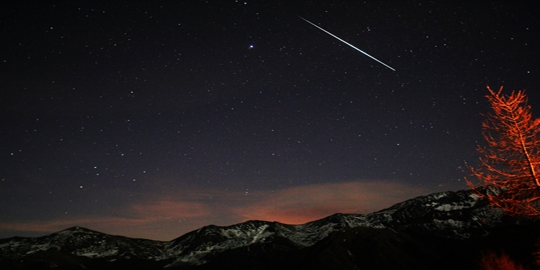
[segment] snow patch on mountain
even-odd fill
[[[169,242],[164,242],[108,235],[79,227],[72,228],[46,236],[34,238],[22,238],[0,239],[0,259],[8,259],[19,260],[37,252],[51,250],[89,258],[102,258],[111,261],[121,258],[128,259],[136,258],[157,261],[165,261],[168,266],[193,265],[205,264],[214,257],[226,251],[250,246],[271,244],[274,249],[300,249],[312,246],[324,239],[334,232],[361,227],[381,229],[386,228],[398,231],[419,231],[443,237],[464,239],[474,234],[484,233],[491,224],[501,221],[502,211],[492,208],[468,191],[457,192],[443,192],[415,198],[371,214],[335,214],[322,219],[299,225],[289,225],[276,222],[251,221],[224,227],[210,225],[191,232]]]

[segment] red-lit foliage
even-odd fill
[[[487,147],[478,147],[478,151],[481,155],[479,167],[469,166],[473,174],[478,180],[480,185],[486,188],[485,192],[477,192],[479,196],[487,197],[491,204],[504,210],[511,215],[531,217],[540,217],[540,209],[538,205],[540,197],[540,119],[532,119],[531,109],[527,102],[527,97],[524,91],[512,91],[510,95],[502,95],[502,86],[498,92],[492,91],[490,87],[486,87],[490,93],[486,96],[494,112],[486,115],[486,120],[482,123],[483,137],[487,143]],[[474,189],[474,184],[467,180],[467,184]]]
[[[512,260],[509,256],[504,253],[498,254],[492,251],[483,253],[481,258],[480,265],[480,269],[485,270],[525,270],[525,268]]]

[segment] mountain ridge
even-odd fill
[[[104,234],[93,230],[77,226],[44,236],[31,238],[17,237],[0,239],[0,268],[5,269],[28,269],[29,265],[38,265],[43,268],[67,267],[71,269],[81,269],[96,266],[101,269],[112,267],[119,269],[136,269],[215,269],[228,264],[232,267],[240,269],[271,269],[277,267],[293,266],[297,269],[308,265],[317,268],[312,262],[329,255],[328,261],[321,261],[318,265],[331,264],[352,269],[361,265],[375,268],[376,264],[362,263],[366,261],[358,253],[374,253],[371,248],[366,247],[366,242],[381,249],[370,257],[395,257],[397,264],[381,263],[389,268],[422,266],[416,253],[446,250],[432,239],[453,246],[458,246],[473,239],[484,239],[500,226],[512,226],[516,223],[504,215],[500,209],[490,207],[485,200],[477,198],[470,190],[460,190],[435,193],[414,198],[370,214],[347,214],[337,213],[321,219],[298,225],[292,225],[275,222],[252,220],[228,226],[209,225],[187,233],[170,241],[157,241]],[[239,264],[230,258],[243,258]],[[347,240],[358,243],[351,246]],[[423,267],[431,267],[429,262]],[[326,256],[313,256],[320,253]],[[311,261],[304,258],[316,258]]]

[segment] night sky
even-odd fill
[[[423,1],[306,1],[13,1],[0,9],[0,139],[0,237],[42,235],[77,225],[108,233],[167,241],[205,225],[230,225],[252,219],[298,224],[338,213],[370,213],[414,197],[440,191],[466,189],[464,165],[477,161],[476,146],[483,143],[481,133],[482,113],[489,112],[485,88],[526,89],[534,115],[540,116],[540,6],[538,1],[474,1],[468,4],[445,4]],[[299,15],[394,68],[387,68],[301,19]]]

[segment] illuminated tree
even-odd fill
[[[499,254],[492,251],[484,252],[483,251],[480,263],[480,269],[485,270],[525,270],[525,268],[521,265],[512,260],[507,254],[503,252]]]
[[[475,188],[474,184],[467,180],[467,184],[480,196],[487,198],[492,205],[502,208],[506,212],[512,215],[532,217],[540,217],[540,164],[540,119],[532,119],[531,109],[527,102],[527,97],[524,91],[514,91],[509,95],[502,95],[502,86],[498,92],[493,91],[487,86],[489,93],[486,97],[494,111],[486,116],[486,120],[482,123],[483,137],[487,143],[487,147],[478,147],[477,151],[481,154],[479,167],[467,166],[472,170],[472,175],[478,179],[480,185],[486,189],[482,192]]]

